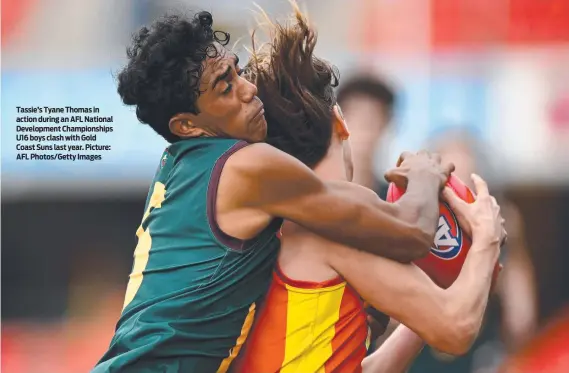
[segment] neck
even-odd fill
[[[355,165],[354,176],[353,182],[360,185],[370,188],[374,187],[375,180],[373,166],[373,158],[370,152],[362,154],[358,151],[359,152],[354,151],[354,156],[353,160]]]
[[[314,168],[315,173],[321,178],[325,180],[347,180],[346,176],[346,172],[344,164],[343,153],[343,149],[341,143],[334,142],[330,147],[328,152],[324,159]]]
[[[204,128],[203,131],[203,133],[199,136],[202,137],[223,137],[223,134],[208,128]]]
[[[201,131],[189,134],[190,135],[177,135],[182,139],[184,140],[189,139],[200,138],[204,138],[223,137],[211,131],[207,130],[201,130]]]

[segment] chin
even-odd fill
[[[267,129],[265,125],[264,128],[254,135],[254,140],[253,138],[252,142],[265,142],[267,137]]]

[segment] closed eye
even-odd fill
[[[233,84],[229,82],[233,79],[232,78],[230,74],[226,79],[227,85],[227,87],[223,90],[222,94],[225,95],[229,93],[232,89]],[[245,69],[242,69],[237,66],[235,67],[236,73],[239,77],[240,76],[245,72]]]
[[[227,86],[222,92],[223,96],[227,94],[231,91],[233,86],[231,82],[233,80],[233,76],[230,71],[230,70],[234,70],[235,71],[237,76],[241,76],[245,71],[238,66],[238,64],[239,60],[237,56],[235,56],[235,65],[233,69],[229,67],[224,75],[223,80],[227,82]]]
[[[229,93],[230,92],[232,88],[232,84],[230,83],[228,83],[226,88],[223,90],[222,94],[225,95]]]

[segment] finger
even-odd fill
[[[429,152],[429,151],[425,149],[421,149],[417,154],[418,155],[427,156],[429,157],[433,154]]]
[[[398,168],[387,171],[384,176],[385,180],[390,183],[394,183],[397,187],[405,189],[407,188],[407,184],[408,182],[407,178],[400,174],[397,169]]]
[[[449,205],[454,212],[460,213],[465,206],[466,204],[463,200],[459,198],[455,192],[450,188],[449,187],[445,187],[442,192],[443,198]]]
[[[475,190],[477,196],[489,195],[488,185],[487,184],[480,176],[476,174],[471,174],[471,178],[474,184]]]
[[[411,154],[413,153],[406,151],[402,153],[399,158],[396,165],[398,167],[408,158],[413,155]]]
[[[386,181],[391,182],[394,177],[395,169],[389,169],[391,170],[387,170],[384,174],[384,177]]]

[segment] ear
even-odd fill
[[[333,117],[334,123],[334,129],[339,138],[344,141],[348,139],[350,135],[347,125],[342,112],[338,104],[333,106],[334,119]]]
[[[205,134],[207,132],[194,124],[194,115],[187,113],[183,113],[181,114],[177,114],[170,119],[169,124],[170,131],[175,135],[181,138],[188,138],[199,137]]]

